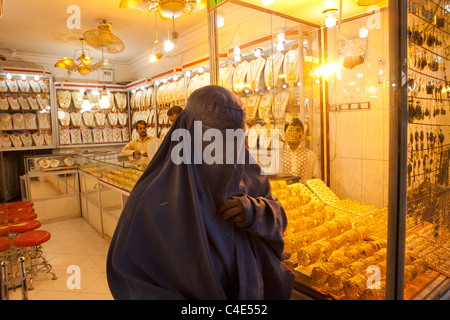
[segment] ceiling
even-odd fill
[[[62,57],[66,56],[73,57],[75,49],[80,48],[80,43],[78,39],[85,30],[97,28],[99,19],[105,19],[113,24],[113,33],[124,41],[126,49],[120,54],[109,54],[105,57],[114,63],[121,63],[128,64],[149,54],[153,46],[155,31],[155,14],[134,9],[119,9],[120,0],[23,0],[4,0],[4,13],[0,20],[0,52],[8,58],[8,54],[12,51],[40,56]],[[274,4],[265,8],[320,25],[324,24],[322,11],[331,7],[339,8],[339,0],[274,0]],[[207,34],[207,12],[205,8],[189,15],[183,15],[175,19],[176,31],[182,36],[193,30],[199,30],[199,26],[204,26],[205,38]],[[355,4],[355,0],[343,0],[343,18],[366,12],[367,8]],[[80,8],[81,28],[72,30],[68,28],[67,21],[73,13],[67,10],[74,3]],[[168,37],[168,27],[172,33],[172,21],[164,21],[158,18],[157,24],[160,41]],[[230,2],[246,3],[250,6],[262,6],[262,0],[230,0]],[[101,57],[101,53],[91,48],[88,53],[95,58]],[[381,4],[386,4],[388,0],[383,0]],[[221,7],[226,10],[226,4]]]

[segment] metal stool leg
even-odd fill
[[[24,300],[28,300],[27,282],[26,279],[25,263],[25,259],[24,257],[20,257],[19,259],[21,275],[21,279],[22,295],[22,299]]]
[[[1,264],[0,280],[1,282],[0,296],[1,300],[9,300],[8,280],[8,275],[5,261],[2,261]]]

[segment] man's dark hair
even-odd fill
[[[167,114],[168,116],[177,115],[183,111],[183,109],[181,107],[176,105],[177,106],[172,106],[172,107],[168,109]]]
[[[289,125],[296,126],[300,126],[304,132],[304,126],[301,120],[297,118],[293,118]]]
[[[143,120],[138,120],[135,124],[135,129],[137,129],[138,125],[141,124],[147,127],[147,123]]]

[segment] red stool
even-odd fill
[[[37,218],[37,214],[33,212],[25,212],[27,213],[22,213],[11,215],[9,215],[7,219],[8,221],[8,223],[12,223],[22,221],[29,220],[33,220]]]
[[[34,276],[35,276],[39,273],[48,273],[52,274],[52,278],[53,280],[57,279],[56,274],[52,271],[52,267],[43,256],[42,249],[42,244],[46,242],[51,238],[51,234],[47,231],[43,230],[34,230],[32,231],[27,231],[19,234],[13,238],[12,242],[15,247],[22,248],[23,250],[22,254],[30,263],[29,274],[30,272],[30,285],[28,290],[34,290],[32,285]],[[41,263],[37,263],[37,259],[42,259]]]
[[[7,224],[1,224],[0,227],[0,236],[5,236],[9,234],[9,225]]]
[[[9,232],[14,233],[21,233],[38,229],[41,225],[40,221],[34,220],[23,220],[25,221],[14,222],[16,223],[11,223],[9,226]],[[0,233],[1,231],[1,225],[0,227]]]
[[[18,201],[20,202],[15,202],[7,204],[8,209],[21,208],[29,208],[34,206],[34,203],[30,201]]]
[[[10,241],[8,237],[6,237],[2,236],[1,238],[0,236],[0,253],[9,250],[10,246]]]
[[[8,260],[8,254],[10,247],[10,241],[8,237],[1,236],[0,239],[0,262],[1,266],[0,273],[0,282],[1,286],[0,291],[0,298],[3,300],[8,300],[9,296],[8,291],[9,293],[8,284],[8,273],[6,267],[6,260]]]

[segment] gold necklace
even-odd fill
[[[33,129],[31,130],[37,129],[36,120],[36,115],[33,113],[27,113],[25,114],[26,124],[26,128],[29,129]]]
[[[0,129],[3,130],[12,130],[12,122],[11,115],[4,113],[0,115]]]
[[[45,113],[38,113],[38,120],[39,128],[42,129],[50,129],[50,125],[49,114]]]
[[[59,136],[60,138],[60,143],[63,144],[70,144],[70,137],[68,129],[64,129],[60,130]]]
[[[11,109],[14,110],[18,110],[20,109],[20,105],[16,96],[10,96],[7,98],[10,104]]]
[[[92,143],[92,137],[91,130],[87,128],[83,128],[85,129],[82,129],[82,139],[83,143]]]
[[[32,137],[34,142],[36,146],[43,146],[44,142],[44,137],[41,133],[37,132],[36,132],[32,134]]]
[[[25,125],[24,118],[23,114],[20,113],[16,113],[12,115],[13,121],[13,126],[15,130],[21,130],[25,129]]]
[[[82,143],[81,139],[80,130],[77,128],[70,130],[71,140],[72,138],[72,144],[80,144]]]

